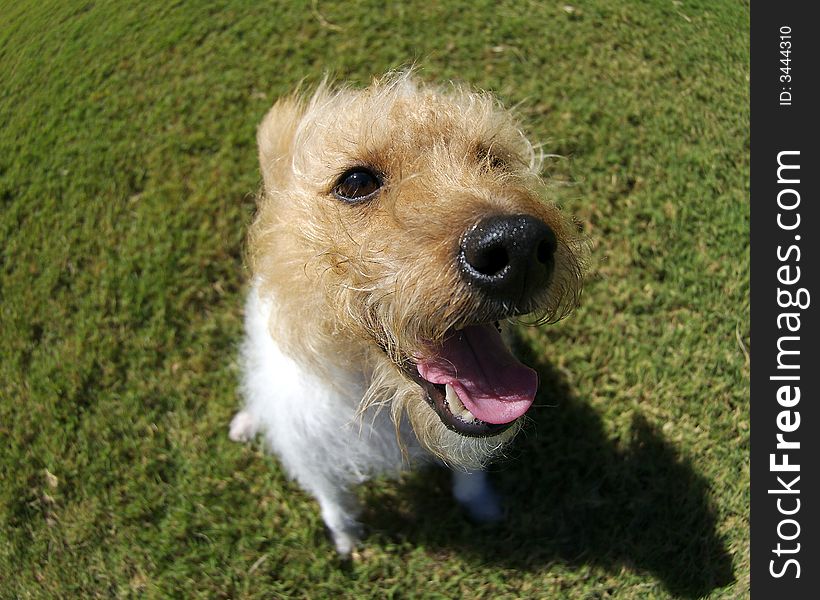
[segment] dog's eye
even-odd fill
[[[507,161],[503,158],[499,156],[495,155],[489,155],[487,161],[489,166],[491,170],[505,170],[509,168]]]
[[[506,171],[510,168],[509,159],[505,153],[490,149],[481,145],[476,151],[476,156],[481,166],[488,171]]]
[[[355,168],[342,175],[333,189],[333,193],[340,199],[350,202],[359,202],[369,198],[377,192],[382,185],[380,178],[372,172],[363,168]]]

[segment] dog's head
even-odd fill
[[[575,306],[580,288],[585,243],[576,226],[543,198],[539,158],[510,115],[492,96],[453,86],[445,90],[420,85],[407,73],[386,77],[365,90],[333,89],[324,84],[308,99],[296,96],[275,103],[258,130],[258,143],[264,183],[258,213],[250,233],[249,256],[254,275],[276,299],[277,311],[273,318],[277,339],[321,370],[324,362],[356,361],[366,365],[371,382],[362,407],[390,403],[397,422],[406,413],[421,443],[448,462],[477,467],[514,434],[536,391],[537,375],[512,357],[498,331],[498,322],[528,314],[538,321],[557,320]]]

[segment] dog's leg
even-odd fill
[[[455,469],[453,473],[453,494],[455,498],[468,512],[470,518],[476,521],[486,523],[499,522],[503,517],[503,513],[500,498],[489,482],[486,472],[482,470],[474,471],[464,471]]]
[[[231,422],[229,432],[229,437],[232,441],[239,442],[248,442],[252,440],[258,432],[259,426],[258,420],[246,410],[242,410],[235,415]]]
[[[338,553],[343,556],[349,555],[361,538],[362,534],[362,525],[356,520],[360,510],[352,492],[326,488],[319,491],[314,491],[321,508],[321,514],[325,524],[329,530]]]

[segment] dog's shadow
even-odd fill
[[[541,385],[533,420],[514,444],[512,457],[491,469],[494,486],[504,497],[507,518],[496,527],[472,525],[451,498],[449,472],[436,468],[409,476],[394,493],[371,490],[366,491],[364,520],[374,538],[391,539],[472,554],[480,561],[521,569],[538,569],[553,563],[601,565],[615,573],[623,566],[653,574],[673,595],[695,598],[733,582],[732,559],[718,533],[708,483],[643,417],[633,418],[631,439],[618,443],[607,440],[599,414],[572,393],[563,376],[545,360],[528,353],[525,344],[518,354],[539,371]]]

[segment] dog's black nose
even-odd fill
[[[461,241],[459,257],[461,271],[467,282],[495,299],[511,303],[520,308],[547,285],[554,267],[554,256],[557,246],[556,236],[550,227],[539,219],[529,215],[496,215],[481,220],[466,233]]]

